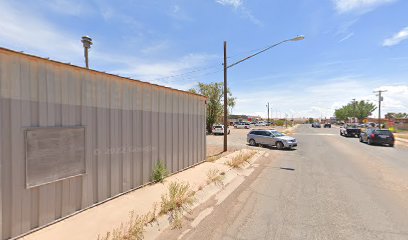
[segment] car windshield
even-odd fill
[[[213,128],[220,129],[223,127],[221,126],[216,126]]]
[[[279,132],[275,131],[271,131],[272,134],[277,137],[285,136],[285,135]]]

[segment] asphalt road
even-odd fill
[[[267,149],[269,154],[258,161],[259,165],[251,176],[220,205],[214,207],[214,211],[181,238],[194,240],[227,239],[356,239],[408,239],[408,148],[401,145],[394,147],[371,146],[360,143],[357,138],[347,138],[339,136],[338,129],[313,129],[308,124],[299,127],[295,135],[299,143],[298,149],[291,151],[280,151],[273,149]],[[186,229],[167,231],[159,239],[177,239]],[[210,201],[202,209],[214,204]]]

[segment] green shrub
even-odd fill
[[[163,180],[166,176],[167,178],[168,172],[166,166],[162,163],[164,162],[159,161],[155,166],[153,170],[152,177],[154,182],[163,182]]]
[[[285,120],[279,120],[275,121],[276,126],[284,126],[285,124]]]

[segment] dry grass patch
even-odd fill
[[[207,183],[209,184],[214,183],[215,185],[222,186],[224,185],[223,181],[225,177],[225,173],[220,171],[220,170],[213,168],[215,169],[210,169],[207,173]]]
[[[232,159],[227,162],[227,166],[228,165],[234,168],[240,168],[246,161],[248,164],[249,159],[257,152],[254,151],[248,151],[244,153],[240,153],[232,158]]]
[[[162,195],[161,209],[160,214],[168,214],[169,220],[172,225],[172,228],[181,228],[181,220],[184,212],[190,212],[192,206],[196,200],[194,191],[192,191],[190,186],[188,183],[170,182],[168,189],[168,193]]]
[[[98,236],[98,240],[140,240],[144,239],[145,226],[146,226],[148,216],[146,215],[141,216],[139,215],[134,215],[134,212],[130,212],[130,219],[128,223],[126,224],[121,223],[121,226],[115,229],[111,232],[106,233],[106,235],[102,237]]]
[[[206,161],[209,162],[213,162],[221,158],[222,156],[222,154],[217,154],[219,155],[216,155],[208,157]]]

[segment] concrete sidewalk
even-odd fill
[[[225,162],[238,154],[242,151],[251,151],[247,149],[232,153],[213,162],[204,162],[196,166],[171,176],[165,179],[164,183],[158,183],[146,186],[77,214],[71,217],[39,230],[21,238],[27,240],[70,240],[74,239],[79,240],[89,240],[96,239],[100,236],[104,236],[108,232],[112,232],[113,228],[118,228],[122,223],[126,224],[129,219],[130,212],[133,211],[135,215],[142,215],[152,211],[155,204],[160,208],[161,195],[167,193],[167,188],[170,183],[175,181],[180,182],[188,182],[194,191],[200,190],[207,185],[207,173],[212,169],[217,169],[221,172],[225,172],[230,183],[237,174]],[[218,193],[214,190],[206,191],[200,191],[197,192],[202,201],[212,196],[202,196]],[[158,229],[150,229],[150,231],[157,231],[152,233],[147,229],[147,234],[150,239],[159,234],[158,230],[164,230],[166,224],[162,224]],[[255,159],[262,155],[263,151],[258,151],[251,159]],[[163,219],[168,219],[164,215]]]
[[[405,139],[396,137],[395,139],[398,141],[406,143],[408,143],[408,139]]]

